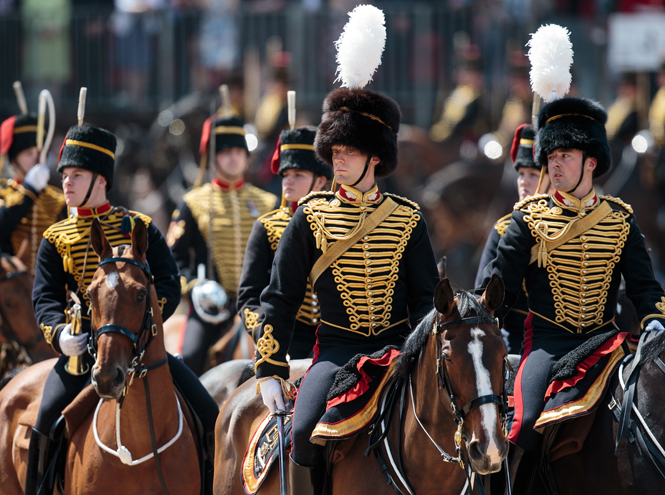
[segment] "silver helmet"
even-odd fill
[[[197,284],[192,290],[191,297],[194,308],[199,317],[204,321],[209,323],[216,324],[222,323],[230,317],[230,313],[228,309],[229,299],[226,293],[219,283],[213,280],[207,280],[201,275]],[[199,266],[199,274],[201,274],[201,270]]]

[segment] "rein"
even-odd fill
[[[108,452],[120,458],[123,463],[134,466],[154,457],[158,477],[164,493],[169,495],[158,454],[165,450],[178,440],[182,432],[183,424],[183,415],[179,401],[176,394],[179,418],[179,428],[174,438],[160,448],[157,447],[147,373],[167,363],[167,357],[147,366],[143,364],[142,360],[146,350],[157,335],[157,328],[153,320],[153,309],[151,303],[151,287],[154,283],[154,278],[150,271],[148,263],[143,264],[135,260],[119,256],[113,256],[100,260],[98,267],[108,264],[122,262],[136,266],[142,270],[147,279],[147,290],[146,305],[140,329],[136,334],[121,325],[111,324],[104,325],[96,331],[92,329],[88,346],[90,354],[96,359],[98,338],[105,333],[118,333],[130,339],[134,346],[135,354],[132,360],[132,366],[128,371],[129,379],[124,388],[122,397],[118,400],[116,416],[116,431],[118,450],[113,451],[101,443],[96,430],[97,414],[103,400],[98,404],[93,420],[94,436],[99,447]],[[120,442],[120,411],[128,389],[133,383],[135,376],[143,380],[147,410],[152,453],[133,462],[131,454]]]
[[[664,480],[665,478],[665,450],[655,437],[633,400],[637,381],[642,363],[640,362],[642,346],[649,332],[644,332],[640,337],[636,353],[626,356],[619,367],[618,374],[619,381],[624,393],[623,404],[616,399],[610,391],[611,400],[608,406],[615,416],[619,425],[616,436],[615,456],[620,456],[619,445],[622,438],[626,438],[631,443],[635,441],[644,456],[648,458],[652,465]],[[665,375],[665,363],[657,356],[653,362]],[[624,380],[623,376],[624,368],[632,359],[633,365],[629,372],[628,378]],[[639,425],[633,420],[633,416],[637,418]],[[646,433],[646,437],[641,431],[640,426]]]
[[[457,427],[454,437],[456,456],[447,453],[431,436],[418,417],[415,406],[411,374],[408,375],[408,385],[413,415],[420,427],[438,451],[444,463],[457,463],[465,471],[466,481],[461,493],[470,495],[473,491],[476,473],[472,471],[470,463],[463,461],[462,442],[464,419],[470,411],[485,404],[495,403],[499,404],[502,426],[507,436],[507,421],[508,401],[504,383],[502,394],[491,394],[480,396],[470,400],[460,409],[457,404],[452,388],[452,384],[442,352],[442,343],[436,335],[449,328],[466,324],[487,323],[498,325],[497,318],[480,316],[457,319],[449,322],[440,323],[440,313],[437,313],[433,334],[437,343],[436,375],[439,387],[445,388],[450,404],[453,419]],[[383,441],[391,466],[409,495],[415,495],[415,491],[409,481],[401,462],[401,446],[397,450],[397,463],[393,458],[387,434],[394,404],[400,391],[400,406],[398,426],[398,438],[401,438],[401,427],[404,410],[406,383],[402,382],[391,387],[384,395],[379,416],[375,424],[379,426],[378,431],[373,430],[370,434],[370,444],[365,453],[366,455],[373,449],[381,470],[389,486],[399,495],[406,495],[395,482],[389,472],[378,445]],[[481,483],[477,484],[479,494],[484,495],[484,489]],[[503,369],[503,377],[507,369],[507,362],[504,358]],[[508,487],[508,494],[512,493]]]

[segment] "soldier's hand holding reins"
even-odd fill
[[[64,355],[71,356],[79,356],[84,354],[87,349],[88,333],[84,333],[79,335],[71,335],[71,324],[67,324],[64,328],[59,337],[59,345]]]
[[[280,381],[274,378],[269,378],[260,382],[259,385],[264,405],[269,409],[271,414],[277,411],[283,411],[285,408],[285,402],[281,384]]]

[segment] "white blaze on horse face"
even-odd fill
[[[468,345],[468,350],[471,355],[473,360],[476,379],[476,384],[478,391],[478,397],[493,394],[489,370],[482,363],[483,345],[480,338],[486,335],[484,331],[479,328],[475,328],[470,331],[473,338]],[[483,427],[488,441],[487,454],[490,458],[492,463],[497,463],[501,462],[496,434],[495,426],[497,423],[497,410],[494,403],[486,404],[480,406]]]
[[[111,272],[105,275],[105,282],[110,291],[115,291],[115,288],[118,286],[119,282],[119,274],[116,272]]]

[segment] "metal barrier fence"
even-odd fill
[[[75,110],[79,86],[88,86],[88,111],[109,114],[126,112],[153,115],[185,95],[195,91],[213,92],[229,73],[228,68],[239,67],[253,55],[262,65],[262,82],[265,86],[267,47],[276,39],[281,40],[282,48],[291,54],[292,86],[297,90],[300,108],[316,115],[326,93],[335,87],[335,52],[333,44],[347,19],[346,13],[327,9],[311,13],[293,5],[284,11],[259,14],[243,11],[226,14],[214,14],[197,11],[166,11],[142,15],[120,14],[102,10],[78,8],[49,26],[45,20],[15,13],[0,16],[0,117],[17,111],[11,84],[15,80],[22,79],[31,107],[35,110],[38,91],[45,87],[53,91],[59,109]],[[526,20],[518,22],[508,16],[416,2],[397,4],[391,3],[384,8],[388,37],[382,64],[370,88],[387,93],[401,104],[405,121],[428,128],[452,87],[455,64],[454,50],[456,33],[464,32],[481,48],[484,58],[490,118],[497,122],[507,90],[506,46],[522,47],[541,22]],[[551,18],[543,21],[561,23],[571,30],[575,53],[574,75],[581,94],[607,101],[610,89],[603,86],[605,72],[605,47],[595,28],[576,18]]]

